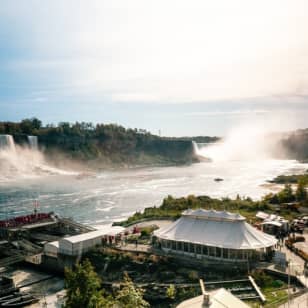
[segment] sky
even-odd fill
[[[87,121],[119,124],[131,128],[143,128],[155,133],[161,130],[162,135],[170,136],[199,135],[225,135],[231,129],[243,123],[257,123],[275,130],[284,130],[308,127],[308,0],[246,0],[186,1],[157,0],[153,1],[121,0],[106,1],[50,0],[43,1],[37,0],[1,0],[0,7],[0,121],[17,121],[29,117],[38,117],[45,123],[65,121]]]

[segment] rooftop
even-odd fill
[[[219,289],[210,293],[210,304],[206,307],[211,308],[248,308],[249,306],[239,299],[223,288]],[[204,300],[204,296],[202,295],[184,301],[177,306],[177,308],[199,308],[205,307],[203,304]]]
[[[184,212],[181,218],[167,226],[154,231],[154,235],[160,239],[194,243],[209,246],[234,249],[256,249],[274,246],[277,241],[274,237],[259,230],[258,230],[246,222],[244,217],[238,214],[233,214],[228,212],[210,211],[199,209],[197,210],[188,210]]]
[[[114,226],[106,225],[107,226],[103,226],[101,229],[73,236],[67,237],[60,240],[62,241],[66,241],[72,243],[77,243],[85,241],[89,239],[93,239],[102,236],[107,235],[114,236],[124,231],[124,228],[119,226]]]

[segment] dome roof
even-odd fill
[[[240,215],[223,211],[209,211],[200,209],[198,210],[188,210],[183,212],[183,216],[172,224],[155,231],[154,235],[161,239],[188,242],[209,246],[233,249],[256,249],[274,246],[277,241],[274,237],[259,230],[258,230],[246,222],[244,217]]]

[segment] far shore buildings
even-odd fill
[[[226,262],[247,263],[248,260],[255,261],[270,260],[273,255],[274,246],[277,242],[276,238],[257,229],[247,223],[245,218],[239,214],[232,213],[224,211],[219,211],[198,209],[196,210],[187,210],[182,213],[182,217],[173,223],[154,232],[154,245],[165,252],[186,257],[192,257],[201,260],[206,260],[216,262]]]

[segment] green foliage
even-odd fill
[[[141,237],[148,238],[150,237],[154,230],[155,230],[159,228],[155,225],[151,225],[153,226],[149,226],[141,227],[140,229]]]
[[[304,184],[308,184],[308,173],[306,172],[305,174],[293,175],[280,175],[276,177],[272,180],[268,182],[279,184],[296,184],[300,181],[304,182]]]
[[[176,289],[174,285],[175,284],[170,284],[166,291],[166,295],[168,298],[173,300],[174,298],[175,300],[176,293]]]
[[[237,199],[233,200],[228,198],[221,199],[217,199],[206,196],[197,196],[191,195],[187,197],[175,198],[169,195],[163,201],[161,207],[149,207],[144,209],[143,213],[137,212],[131,216],[124,222],[117,223],[117,225],[129,225],[147,219],[166,219],[168,218],[175,219],[179,218],[184,210],[192,208],[198,208],[220,210],[234,211],[238,212],[250,220],[255,220],[255,213],[260,210],[265,210],[270,211],[268,201],[264,200],[260,201],[254,201],[249,198],[242,198],[238,196]]]
[[[65,269],[65,286],[67,291],[65,300],[64,308],[101,308],[105,307],[116,308],[122,307],[135,308],[149,307],[149,305],[143,298],[144,291],[140,288],[136,288],[129,276],[124,272],[124,280],[122,288],[117,293],[114,298],[111,294],[107,294],[105,290],[101,288],[101,281],[90,262],[88,258],[80,264],[77,264],[73,270]],[[107,260],[111,261],[113,256],[109,255]],[[117,258],[117,269],[121,261]],[[92,257],[97,258],[98,256],[92,252]],[[102,255],[104,260],[107,261],[106,256]]]
[[[295,201],[295,196],[294,196],[292,188],[290,184],[285,184],[284,188],[277,194],[278,199],[279,203],[286,203]]]
[[[307,195],[306,184],[304,180],[300,180],[298,183],[297,188],[295,194],[296,200],[300,202],[302,201],[306,201],[307,199]]]
[[[198,272],[193,270],[192,270],[190,271],[189,271],[188,275],[188,279],[191,281],[197,281],[199,278]]]
[[[66,296],[66,301],[63,307],[66,308],[78,308],[82,307],[87,308],[113,307],[114,303],[112,298],[110,296],[106,296],[101,289],[101,281],[90,262],[86,260],[81,264],[77,264],[73,270],[67,269],[65,271],[65,286],[67,291]]]
[[[121,307],[126,308],[137,308],[148,307],[150,306],[143,298],[144,291],[142,289],[138,288],[135,287],[132,281],[129,277],[127,273],[124,273],[124,284],[120,291],[118,293],[116,297],[117,304]]]
[[[254,270],[251,274],[258,286],[259,286],[264,289],[275,289],[280,288],[284,286],[284,282],[280,280],[275,279],[271,276],[267,274],[262,270]]]

